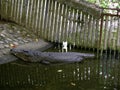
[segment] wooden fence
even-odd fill
[[[120,12],[119,14],[120,9],[106,8],[104,8],[104,12],[101,16],[101,24],[100,31],[101,35],[100,36],[100,45],[99,45],[101,49],[101,51],[108,49],[111,51],[109,52],[114,51],[119,51],[120,49]]]
[[[1,19],[3,19],[10,20],[15,22],[20,25],[24,26],[29,29],[28,33],[29,32],[36,35],[37,37],[45,39],[53,42],[57,42],[61,43],[63,41],[68,41],[68,43],[74,45],[83,47],[87,48],[91,48],[107,49],[107,45],[108,41],[109,41],[115,45],[111,45],[111,47],[113,47],[120,46],[119,41],[119,19],[117,19],[119,15],[114,17],[104,15],[104,18],[102,15],[103,9],[100,8],[94,5],[90,4],[89,5],[85,2],[78,2],[75,0],[28,0],[2,0],[0,1],[1,7],[0,11]],[[107,22],[111,20],[110,19],[115,21],[115,17],[117,20],[118,21],[113,24],[117,23],[117,33],[115,38],[110,38],[111,36],[106,35],[108,30],[106,30],[107,26],[108,26]],[[109,30],[110,35],[112,35],[112,30]],[[104,33],[103,31],[104,29]]]

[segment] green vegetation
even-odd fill
[[[85,0],[87,1],[98,5],[105,8],[111,7],[111,3],[113,6],[113,4],[118,4],[116,6],[114,5],[114,8],[120,8],[120,4],[119,0]]]

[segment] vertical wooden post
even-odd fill
[[[53,0],[52,13],[52,17],[51,28],[50,33],[51,31],[51,38],[50,36],[52,43],[54,39],[54,31],[55,27],[54,29],[55,25],[55,20],[56,8],[56,4]]]
[[[21,12],[19,12],[20,0],[17,0],[17,4],[16,13],[16,22],[19,23],[19,18],[18,20],[19,14]]]
[[[64,36],[63,36],[65,41],[67,41],[68,35],[68,30],[69,20],[68,22],[69,18],[68,20],[69,11],[69,7],[66,5],[65,18],[65,27]]]
[[[21,0],[17,0],[17,6],[16,11],[17,9],[16,14],[16,22],[19,23],[20,21],[20,12],[21,14],[20,10]]]
[[[36,36],[36,26],[37,18],[38,8],[37,4],[38,6],[38,0],[35,0],[34,6],[34,10],[33,21],[33,31]],[[36,37],[37,39],[37,36]]]
[[[79,42],[78,43],[80,47],[82,44],[82,24],[83,26],[82,18],[83,16],[82,11],[79,11],[78,18],[78,30],[79,30],[78,34],[78,38]]]
[[[119,26],[117,26],[117,23],[118,23],[116,19],[117,17],[118,16],[114,16],[113,19],[113,28],[111,34],[112,32],[112,38],[113,36],[112,41],[112,49],[115,51],[116,50],[116,45],[117,47],[116,43],[117,37],[117,30],[116,25],[118,28]],[[116,53],[114,51],[114,54]]]
[[[62,41],[67,41],[66,30],[67,32],[67,25],[68,21],[67,23],[68,11],[68,7],[69,6],[65,5],[64,18],[64,27],[63,31],[64,29],[63,33],[63,37]]]
[[[69,31],[69,29],[70,25],[69,27],[70,23],[70,10],[69,12],[70,7],[68,5],[66,8],[66,22],[65,35],[65,39],[68,43],[69,41],[68,37]]]
[[[76,44],[76,30],[77,24],[76,19],[77,15],[77,11],[78,10],[74,9],[73,16],[73,27],[72,32],[73,30],[72,35],[72,43],[74,47]]]
[[[78,48],[79,44],[79,32],[80,34],[79,27],[79,22],[78,24],[79,20],[79,10],[76,10],[76,18],[75,16],[76,27],[75,40],[75,44]]]
[[[102,35],[103,25],[104,15],[102,13],[101,17],[100,28],[100,34],[99,43],[99,47],[101,50],[101,55],[102,53],[102,46],[101,48],[102,44]]]
[[[1,21],[2,10],[1,11],[2,6],[1,3],[2,5],[2,0],[0,0],[0,19]]]
[[[28,17],[25,19],[29,18],[28,19],[27,23],[26,21],[27,27],[31,28],[30,24],[31,18],[31,12],[32,6],[31,8],[32,4],[32,0],[29,0],[28,5],[28,9],[27,7],[28,10],[27,15],[28,13]]]
[[[59,42],[61,42],[65,41],[64,37],[65,39],[64,35],[65,33],[65,29],[66,25],[65,27],[66,23],[66,18],[65,18],[67,6],[64,4],[62,14],[61,13],[62,20],[61,33],[60,31],[61,35],[61,40],[60,38],[61,41]]]
[[[16,12],[16,0],[14,0],[14,4],[13,11],[13,19],[15,22]]]
[[[85,24],[86,27],[85,32],[85,48],[88,48],[90,43],[90,37],[91,25],[91,15],[86,14],[86,17],[87,15],[85,22],[86,22],[86,26]]]
[[[54,26],[53,29],[54,27],[53,32],[53,36],[52,41],[56,42],[57,38],[56,32],[57,26],[57,22],[58,10],[59,12],[58,7],[58,3],[56,1],[54,2],[55,4],[54,10],[55,8],[54,15],[55,13],[54,18],[55,21],[54,22]]]
[[[6,1],[4,1],[4,19],[8,20],[7,19],[7,10],[8,2]]]
[[[100,38],[100,34],[98,33],[101,27],[99,27],[99,24],[100,20],[98,19],[96,19],[96,23],[95,28],[96,26],[95,32],[96,30],[95,35],[95,46],[97,49],[97,56],[98,56],[100,48],[100,42],[99,44]]]
[[[12,18],[11,16],[12,10],[12,0],[9,0],[9,13],[8,11],[9,15],[9,20],[13,19]]]
[[[14,21],[17,22],[17,18],[16,20],[17,16],[17,6],[18,0],[15,0],[15,3],[14,8],[15,8],[14,12],[15,10],[14,15]]]
[[[72,46],[74,43],[74,29],[75,25],[74,27],[75,22],[74,24],[75,13],[75,9],[73,8],[72,8],[71,21],[71,34],[70,39]]]
[[[58,35],[57,37],[58,27],[58,22],[59,16],[58,18],[60,9],[59,8],[60,4],[56,1],[55,2],[55,9],[56,7],[55,14],[55,19],[54,32],[54,37],[53,38],[54,42],[57,42],[58,41],[58,37],[57,39]]]
[[[61,36],[63,23],[63,15],[62,17],[63,13],[64,5],[61,4],[59,16],[59,24],[58,37],[59,39],[58,40],[59,44],[61,41]]]
[[[29,17],[30,4],[30,0],[28,0],[26,8],[27,8],[26,11],[26,21],[25,19],[26,23],[25,21],[25,26],[28,27]]]
[[[29,25],[30,30],[32,27],[31,22],[32,24],[32,19],[33,7],[33,0],[30,0],[30,5],[29,18],[29,22],[28,20],[29,24]]]
[[[5,15],[4,7],[5,8],[4,0],[1,0],[1,19],[3,19]]]
[[[109,39],[108,37],[108,48],[110,48],[111,50],[112,45],[111,40],[112,42],[112,34],[113,22],[113,17],[110,17],[110,25],[108,35]]]
[[[31,16],[31,24],[30,24],[32,32],[34,33],[34,23],[35,13],[36,9],[35,11],[36,3],[35,5],[36,0],[33,0],[32,5],[33,3],[32,7]]]
[[[21,4],[20,9],[20,24],[23,25],[22,23],[23,11],[23,0],[21,0],[20,6]]]
[[[51,32],[52,24],[53,20],[52,22],[53,12],[52,13],[53,8],[53,0],[50,1],[50,6],[49,19],[48,32],[48,40],[51,41]]]
[[[50,10],[50,1],[52,0],[47,0],[46,3],[45,18],[44,27],[44,38],[47,39],[48,33],[47,34],[49,22]]]
[[[46,39],[50,38],[49,37],[50,24],[51,20],[51,7],[52,3],[51,0],[47,0],[46,11],[45,13],[46,17],[45,15],[46,19],[44,26],[45,32],[44,30],[45,38]]]
[[[92,32],[91,39],[92,37],[91,42],[91,46],[94,52],[95,46],[95,34],[97,31],[96,30],[96,26],[95,28],[96,24],[96,21],[94,17],[91,18],[93,18],[92,21],[93,19],[92,26]]]
[[[14,0],[11,0],[11,12],[10,15],[12,21],[13,19],[13,14],[14,4]]]
[[[103,25],[104,15],[102,13],[101,17],[100,30],[100,35],[99,44],[99,48],[103,48],[101,47],[102,41],[102,35]]]
[[[93,20],[92,15],[89,15],[88,20],[89,18],[88,23],[88,33],[87,42],[87,46],[90,50],[91,47],[92,41],[92,26]]]
[[[45,5],[44,9],[45,8],[44,12],[44,16],[43,29],[43,37],[46,38],[46,28],[48,19],[49,11],[50,0],[46,0]]]
[[[9,10],[9,1],[6,1],[6,20],[10,19],[9,18],[9,12],[8,14]]]
[[[21,2],[22,4],[22,0],[20,0],[18,4],[19,4],[19,8],[18,19],[18,23],[21,24],[21,19],[22,15],[21,4],[22,6]]]
[[[76,8],[75,13],[75,35],[74,33],[75,37],[74,35],[75,39],[75,45],[78,46],[78,39],[77,35],[78,31],[78,10]]]
[[[116,49],[119,50],[120,50],[120,17],[116,17],[118,18],[118,22],[117,26],[118,24],[117,31],[117,36],[116,45]]]
[[[19,19],[20,9],[20,1],[22,0],[17,0],[17,4],[16,2],[17,6],[16,11],[16,22],[19,23]]]
[[[40,9],[40,0],[37,0],[36,5],[36,18],[34,27],[35,31],[34,31],[38,39],[39,36],[38,35],[39,27],[38,29],[39,25],[38,27],[39,23],[39,19]]]
[[[53,2],[50,0],[49,5],[49,9],[48,18],[48,22],[47,27],[48,25],[47,29],[47,33],[46,31],[47,37],[46,37],[49,41],[50,39],[50,30],[52,18],[52,11],[51,13],[52,9]]]
[[[46,6],[46,0],[43,0],[43,3],[42,10],[43,8],[42,12],[41,25],[41,36],[43,39],[44,35],[44,26],[45,22],[44,24],[45,20],[46,16],[45,18]]]
[[[57,18],[56,25],[56,30],[55,34],[56,32],[56,38],[55,36],[56,40],[55,41],[59,42],[59,35],[60,23],[60,19],[61,7],[62,7],[60,3],[59,2],[57,7],[58,7],[57,15],[56,20]]]
[[[83,48],[84,44],[84,32],[85,20],[85,16],[84,12],[82,12],[81,23],[81,45]]]
[[[20,19],[20,12],[21,14],[20,9],[20,4],[21,0],[18,0],[17,5],[17,15],[16,13],[17,17],[16,15],[17,23],[19,23]]]
[[[109,16],[105,16],[105,21],[104,34],[104,44],[103,48],[106,49],[107,49],[107,44],[108,46],[107,42],[108,38],[108,26]]]
[[[41,37],[41,32],[40,34],[41,30],[41,15],[42,11],[41,13],[42,7],[42,0],[40,0],[39,3],[39,12],[38,10],[39,14],[38,12],[38,18],[37,29],[38,29],[37,32],[38,37]]]
[[[84,31],[83,34],[83,45],[85,48],[86,50],[87,44],[87,37],[88,25],[88,14],[87,13],[83,13],[85,14],[85,20],[84,21],[85,23],[83,31]]]
[[[68,14],[68,22],[69,22],[67,34],[68,36],[67,40],[70,45],[70,40],[71,28],[71,7],[69,7],[68,11],[69,9]]]
[[[68,27],[68,42],[70,45],[71,46],[72,43],[72,33],[73,21],[72,22],[73,18],[72,20],[73,16],[73,8],[70,7],[68,13],[69,24]],[[70,49],[72,48],[70,46]]]

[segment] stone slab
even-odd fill
[[[40,40],[36,42],[36,41],[24,44],[25,45],[21,45],[15,48],[20,49],[34,50],[38,50],[43,51],[43,50],[48,48],[52,46],[52,44],[41,39]]]

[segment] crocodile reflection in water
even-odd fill
[[[30,62],[38,62],[46,64],[55,63],[67,63],[80,62],[84,59],[86,58],[90,58],[95,56],[94,54],[84,53],[69,52],[65,53],[67,52],[61,53],[63,52],[43,52],[35,50],[31,50],[19,49],[14,48],[13,50],[12,48],[10,52],[19,58],[25,61]]]

